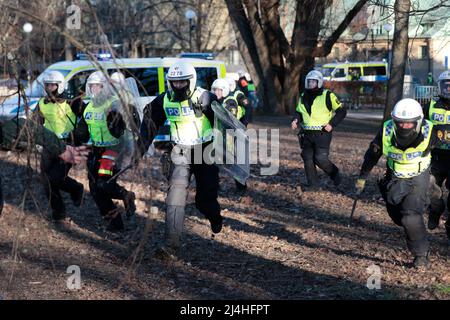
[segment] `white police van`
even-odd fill
[[[110,74],[118,70],[124,73],[126,78],[131,77],[136,79],[139,93],[138,102],[138,110],[141,115],[143,108],[159,94],[167,90],[167,86],[165,78],[169,68],[178,58],[159,58],[111,59],[103,57],[104,60],[99,60],[98,63]],[[60,72],[64,75],[66,82],[65,97],[71,99],[80,96],[84,93],[87,79],[90,74],[96,70],[94,63],[88,60],[76,60],[74,61],[63,61],[51,65],[44,71],[55,70]],[[210,60],[190,58],[183,58],[194,66],[197,72],[197,86],[210,90],[213,81],[218,78],[224,78],[226,74],[226,70],[224,62],[216,60]],[[25,103],[24,99],[16,94],[8,98],[0,104],[0,119],[9,119],[16,116],[25,117]],[[44,97],[42,82],[43,72],[32,84],[25,89],[26,101],[30,111],[34,111],[40,98]]]

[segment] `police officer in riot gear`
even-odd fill
[[[44,157],[53,163],[60,160],[65,163],[70,164],[78,164],[86,161],[88,153],[87,147],[83,146],[74,147],[67,144],[51,131],[33,121],[28,121],[17,117],[6,121],[0,120],[0,146],[3,148],[12,150],[18,146],[25,146],[31,138],[36,145],[42,146],[42,157]],[[1,180],[0,178],[0,215],[1,215],[4,201],[3,196]],[[22,130],[26,125],[29,130]]]
[[[437,228],[440,222],[440,218],[444,211],[447,203],[447,209],[450,208],[450,195],[445,201],[442,187],[445,181],[446,189],[450,189],[450,107],[450,71],[445,71],[440,75],[438,80],[439,98],[430,102],[424,109],[424,116],[433,123],[438,137],[441,139],[432,151],[431,170],[431,199],[428,226],[430,230]],[[450,243],[450,218],[448,218],[445,224],[446,232]]]
[[[421,105],[413,99],[403,99],[396,104],[391,114],[392,119],[385,122],[365,154],[359,177],[355,185],[358,195],[363,191],[367,176],[383,154],[387,159],[387,170],[384,178],[379,181],[380,192],[386,203],[387,211],[393,222],[404,229],[406,236],[407,247],[414,256],[414,267],[428,267],[429,245],[423,215],[429,203],[429,190],[431,155],[431,150],[436,144],[438,140],[432,123],[424,118]]]
[[[45,97],[40,99],[34,116],[38,122],[43,123],[44,127],[55,134],[58,138],[72,145],[79,145],[79,137],[76,130],[78,122],[77,114],[73,111],[71,105],[62,97],[65,87],[65,80],[63,75],[57,71],[47,71],[43,76],[42,80],[44,87]],[[65,219],[66,215],[66,209],[61,195],[61,191],[69,193],[74,205],[80,207],[84,190],[83,185],[67,175],[72,165],[64,162],[59,158],[48,158],[42,155],[41,162],[41,170],[44,189],[49,200],[52,211],[52,217],[56,222]]]
[[[301,155],[303,159],[308,186],[314,189],[318,187],[319,183],[316,169],[316,165],[324,171],[333,181],[335,185],[339,185],[341,181],[339,170],[329,159],[329,152],[332,136],[332,131],[346,117],[346,108],[340,103],[335,94],[323,88],[323,76],[319,71],[313,70],[308,73],[305,80],[305,91],[301,96],[296,109],[296,113],[291,125],[293,130],[300,128],[300,145],[302,149]]]
[[[124,202],[125,209],[128,216],[132,215],[136,211],[135,202],[135,194],[121,186],[117,183],[117,179],[112,179],[114,175],[120,171],[120,165],[119,160],[124,149],[123,137],[127,127],[124,118],[120,112],[121,107],[117,97],[113,93],[110,84],[103,73],[100,71],[96,71],[89,76],[86,85],[86,94],[92,99],[84,111],[83,117],[87,125],[90,137],[89,144],[92,145],[92,151],[89,156],[88,161],[88,174],[90,189],[91,193],[102,216],[108,223],[108,230],[113,231],[120,231],[124,229],[123,221],[120,212],[114,203],[112,199],[118,199]]]
[[[217,100],[213,94],[196,86],[197,71],[191,64],[183,60],[179,60],[170,67],[167,74],[167,82],[169,90],[159,95],[148,105],[144,109],[144,118],[141,126],[142,148],[142,154],[146,151],[160,128],[166,120],[170,120],[170,136],[174,146],[171,155],[173,166],[169,179],[169,190],[166,198],[165,235],[165,245],[159,248],[158,254],[169,255],[176,254],[181,244],[185,212],[186,199],[191,175],[195,175],[196,183],[196,193],[195,200],[196,208],[210,221],[212,233],[219,233],[222,228],[222,218],[218,201],[219,171],[217,166],[204,161],[202,154],[204,149],[212,142],[213,134],[214,113],[211,107],[211,103]],[[194,156],[201,153],[200,157]]]

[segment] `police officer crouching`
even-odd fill
[[[212,93],[196,86],[197,73],[194,67],[189,63],[183,60],[179,60],[170,67],[167,74],[167,82],[169,90],[159,95],[148,105],[144,109],[144,118],[141,126],[142,154],[146,151],[156,135],[159,127],[163,126],[166,120],[170,120],[170,135],[174,145],[171,155],[173,164],[169,178],[169,188],[166,199],[165,234],[165,244],[158,248],[157,254],[166,257],[177,253],[180,247],[184,221],[186,200],[191,176],[195,175],[196,185],[196,193],[195,200],[196,208],[210,221],[212,233],[219,233],[222,228],[222,217],[220,213],[220,206],[217,200],[219,183],[219,171],[217,165],[205,163],[203,157],[194,160],[196,152],[201,151],[212,142],[213,136],[214,113],[210,104],[217,99]]]
[[[43,79],[45,97],[40,99],[34,116],[39,123],[43,123],[44,127],[55,134],[61,140],[72,145],[80,145],[78,137],[74,133],[78,123],[78,117],[72,109],[70,104],[62,97],[65,87],[65,80],[63,75],[57,71],[49,71],[44,74]],[[66,218],[66,209],[60,191],[69,193],[74,205],[78,207],[81,205],[84,189],[82,184],[73,179],[68,176],[69,171],[73,165],[66,163],[57,157],[47,158],[45,152],[41,158],[41,170],[44,188],[52,209],[52,218],[56,221],[60,221]]]
[[[315,189],[319,186],[316,165],[324,171],[333,181],[335,185],[339,185],[341,181],[339,170],[329,159],[329,152],[332,136],[332,132],[337,125],[345,118],[347,111],[338,100],[335,94],[327,90],[323,89],[323,76],[319,71],[313,70],[308,73],[305,80],[305,91],[301,96],[296,109],[296,113],[291,125],[292,129],[294,130],[300,127],[300,145],[302,149],[301,155],[304,161],[305,172],[308,184],[311,189]]]
[[[387,170],[383,179],[378,182],[381,194],[386,203],[387,212],[395,224],[403,227],[406,237],[407,247],[414,256],[413,266],[418,267],[428,267],[429,245],[423,215],[429,203],[428,195],[430,176],[431,150],[437,142],[436,134],[432,123],[424,118],[421,105],[413,99],[403,99],[396,104],[391,114],[392,119],[385,122],[365,154],[359,177],[355,185],[358,195],[363,191],[367,176],[383,154],[387,159]]]
[[[431,231],[439,226],[440,218],[444,212],[447,202],[447,209],[450,209],[450,194],[445,201],[442,187],[445,181],[448,191],[450,188],[450,113],[450,71],[445,71],[440,75],[438,80],[439,98],[431,101],[429,105],[425,107],[424,112],[425,118],[430,120],[434,125],[437,134],[441,139],[432,151],[431,170],[431,197],[430,210],[428,223],[428,227]],[[448,243],[450,246],[450,216],[445,223],[446,232],[448,239]]]
[[[67,164],[79,164],[85,162],[89,153],[87,147],[83,146],[76,147],[66,144],[63,140],[58,138],[54,133],[36,122],[15,117],[15,118],[7,120],[0,119],[0,147],[9,150],[14,150],[17,146],[24,147],[34,147],[34,145],[27,144],[31,141],[42,147],[42,157],[48,160],[49,163],[56,163],[60,161]],[[4,202],[1,178],[0,181],[0,216],[2,212]],[[25,126],[28,130],[22,130]]]

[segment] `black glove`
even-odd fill
[[[202,108],[203,110],[201,103],[192,103],[192,106],[194,110],[195,115],[197,118],[201,118],[203,116],[203,112]]]
[[[126,128],[126,125],[121,114],[119,112],[115,111],[110,111],[107,116],[107,122],[108,130],[110,131],[111,135],[115,137],[116,138],[120,138],[123,134]]]
[[[237,117],[238,110],[237,107],[231,106],[233,107],[229,107],[229,105],[226,109],[235,117]]]

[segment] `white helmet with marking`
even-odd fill
[[[65,88],[65,80],[63,75],[60,71],[50,70],[52,71],[48,71],[44,74],[42,82],[45,84],[56,84],[57,86],[57,94],[60,95],[64,92]],[[44,90],[46,95],[48,95],[47,94],[46,90]]]
[[[224,98],[228,96],[230,92],[230,86],[227,80],[222,78],[219,78],[214,81],[211,87],[211,92],[215,93],[214,92],[214,89],[221,89],[222,91],[222,97]]]
[[[186,61],[187,60],[180,59],[172,65],[169,69],[166,77],[169,90],[171,94],[175,100],[182,101],[187,99],[191,97],[196,87],[197,78],[197,74],[195,69],[192,64]],[[182,80],[188,80],[188,85],[182,88],[175,88],[172,85],[172,81],[179,81]]]
[[[409,135],[408,130],[416,133],[420,133],[422,123],[424,116],[422,108],[420,104],[414,99],[407,98],[401,100],[397,102],[392,111],[391,116],[395,126],[395,130],[396,134],[400,134],[401,136],[405,136]],[[415,123],[415,125],[412,129],[403,129],[398,126],[398,123],[402,123],[411,122]]]
[[[446,99],[450,99],[450,71],[448,70],[440,74],[439,79],[438,77],[438,82],[439,96]]]
[[[236,80],[230,77],[226,77],[225,79],[226,79],[229,85],[229,90],[230,92],[234,92],[236,89],[237,83],[236,85]]]
[[[96,105],[102,104],[104,102],[112,95],[112,91],[109,83],[105,75],[102,71],[94,71],[88,78],[86,84],[86,95],[91,98]],[[91,88],[95,84],[101,85],[100,91],[96,92]]]
[[[308,83],[310,79],[311,80],[317,80],[317,88],[319,89],[323,87],[323,77],[322,73],[316,70],[311,70],[307,75],[305,79],[305,89],[313,89],[315,88],[310,88]]]

